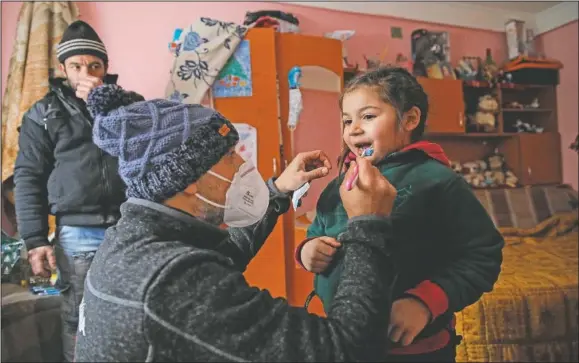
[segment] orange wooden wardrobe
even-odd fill
[[[293,156],[291,132],[287,126],[289,107],[289,95],[288,72],[293,66],[318,66],[337,75],[340,87],[343,83],[342,46],[340,41],[322,37],[287,33],[277,33],[272,29],[257,28],[249,30],[245,39],[249,40],[253,88],[252,97],[220,98],[214,99],[214,108],[235,123],[245,123],[257,128],[258,169],[265,179],[279,175],[291,160]],[[281,218],[262,249],[248,267],[245,276],[252,285],[269,290],[274,297],[285,297],[293,305],[302,306],[313,285],[313,275],[300,269],[294,260],[295,239],[295,217],[292,208]],[[320,303],[310,307],[310,311],[323,314]],[[308,83],[317,83],[310,78]]]

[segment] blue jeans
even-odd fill
[[[85,278],[96,251],[103,241],[106,228],[99,227],[58,226],[56,235],[55,252],[58,270],[58,278],[55,286],[61,290],[62,300],[61,312],[62,322],[63,353],[65,362],[73,362],[76,336],[79,318],[79,306],[83,298]]]

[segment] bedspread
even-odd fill
[[[555,215],[531,229],[501,228],[506,244],[503,252],[504,258],[501,274],[492,292],[484,295],[479,301],[457,314],[457,332],[464,337],[457,349],[457,362],[535,362],[578,361],[578,231],[578,217],[576,212]]]

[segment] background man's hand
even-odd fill
[[[301,187],[304,184],[311,181],[328,175],[329,171],[332,167],[331,163],[325,153],[317,149],[316,151],[304,152],[298,154],[275,181],[275,185],[281,192],[286,193],[294,191]]]
[[[89,76],[87,75],[79,80],[76,89],[76,96],[82,99],[86,102],[89,94],[92,89],[99,86],[103,84],[102,80],[100,78]]]
[[[56,260],[52,246],[41,246],[28,251],[28,260],[31,266],[33,274],[38,276],[47,277],[51,276],[52,271],[56,270]]]

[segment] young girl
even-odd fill
[[[397,281],[392,292],[394,301],[389,330],[389,354],[395,362],[455,362],[455,348],[459,341],[454,330],[454,313],[477,301],[484,292],[491,291],[500,271],[502,256],[503,238],[467,183],[449,167],[449,161],[439,145],[421,140],[425,127],[428,110],[428,97],[417,81],[406,69],[385,67],[359,75],[348,84],[340,101],[343,123],[343,153],[340,160],[340,170],[368,148],[373,149],[373,154],[367,157],[399,191],[391,217],[395,233]],[[340,174],[322,193],[317,205],[317,215],[308,230],[308,237],[296,250],[296,259],[308,270],[317,274],[314,281],[315,291],[326,307],[332,301],[341,271],[341,256],[337,236],[346,229],[347,217],[340,199],[339,189],[344,173]]]

